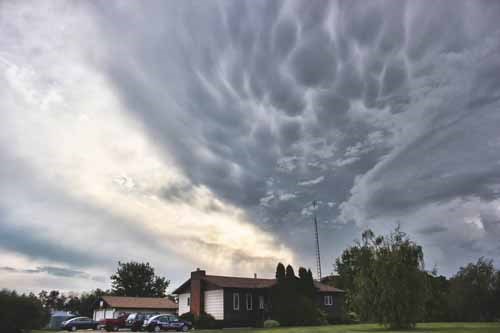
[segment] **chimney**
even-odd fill
[[[197,268],[196,271],[191,272],[191,295],[190,312],[196,316],[198,316],[203,312],[202,306],[203,302],[202,297],[203,296],[202,291],[202,279],[206,276],[206,272]]]

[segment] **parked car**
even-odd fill
[[[158,315],[158,313],[131,313],[128,317],[126,321],[126,327],[129,327],[132,331],[136,332],[137,331],[141,331],[143,328],[144,321],[150,318],[150,317]]]
[[[62,322],[61,325],[61,329],[67,330],[70,331],[75,331],[79,329],[92,329],[96,330],[98,327],[99,323],[87,317],[76,317]]]
[[[106,331],[110,332],[113,331],[117,331],[121,328],[125,328],[127,325],[127,320],[129,316],[129,314],[128,313],[124,313],[115,318],[113,318],[103,319],[99,321],[99,326],[103,327]]]
[[[186,332],[192,328],[192,323],[188,321],[180,320],[177,316],[171,315],[158,315],[150,318],[144,322],[143,327],[146,330],[150,332],[156,332],[172,330],[181,331]]]

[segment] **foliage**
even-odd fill
[[[97,302],[101,297],[109,294],[109,292],[106,292],[98,288],[89,292],[83,293],[82,294],[79,299],[79,303],[77,313],[82,316],[92,317],[94,308]]]
[[[299,277],[296,277],[292,266],[288,265],[285,270],[281,262],[277,267],[276,273],[277,283],[272,290],[272,307],[274,317],[279,321],[281,325],[287,326],[294,325],[311,325],[323,323],[322,317],[314,301],[315,293],[315,289],[313,283],[312,273],[304,268],[299,268]]]
[[[112,293],[117,296],[148,297],[165,297],[165,292],[170,282],[170,281],[163,277],[157,276],[155,274],[154,268],[148,263],[131,262],[125,263],[119,262],[117,272],[111,276],[112,286]]]
[[[49,317],[48,311],[44,309],[42,304],[38,298],[32,294],[28,295],[18,295],[15,291],[1,290],[0,293],[0,329],[4,332],[10,332],[15,333],[43,327],[48,323]]]
[[[450,286],[449,280],[444,276],[437,276],[436,272],[427,273],[427,291],[425,306],[424,321],[429,322],[441,322],[449,320],[449,309],[448,302]]]
[[[265,320],[263,325],[265,329],[266,328],[272,328],[279,327],[280,325],[280,323],[278,321],[274,320]]]
[[[217,328],[218,324],[214,317],[211,315],[203,312],[198,316],[196,316],[190,312],[187,312],[180,315],[179,318],[186,321],[190,321],[196,329],[212,329]]]
[[[398,227],[386,237],[376,236],[369,230],[362,233],[362,243],[358,242],[352,247],[347,249],[336,262],[336,266],[342,285],[348,292],[347,302],[350,310],[360,313],[362,320],[373,320],[392,328],[412,328],[423,316],[426,291],[425,273],[423,269],[423,252],[421,247],[412,241]]]
[[[195,321],[195,315],[190,312],[185,312],[179,316],[180,319],[194,323]]]
[[[452,320],[469,321],[489,321],[500,317],[500,271],[495,271],[492,260],[481,258],[475,264],[471,263],[464,267],[460,268],[457,274],[450,279],[450,292],[449,297],[450,315]]]
[[[285,271],[285,267],[282,263],[278,263],[276,271],[276,279],[281,282],[282,281],[286,280],[285,279],[286,272]]]

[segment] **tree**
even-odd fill
[[[452,320],[469,321],[479,321],[492,320],[499,315],[499,307],[500,284],[499,280],[500,273],[495,271],[492,260],[481,258],[475,263],[471,263],[464,267],[461,267],[455,276],[450,279],[450,288],[449,303]]]
[[[119,296],[146,297],[165,297],[165,292],[170,282],[170,281],[163,277],[157,276],[155,274],[154,268],[148,263],[131,262],[125,263],[119,262],[117,272],[111,276],[112,286],[112,294]]]
[[[315,291],[311,272],[301,267],[299,270],[299,278],[296,277],[292,266],[288,265],[285,270],[284,265],[280,263],[277,267],[277,282],[272,291],[272,304],[273,314],[282,326],[299,325],[309,325],[318,324],[320,315],[319,311],[314,301],[314,295]]]
[[[425,309],[424,320],[427,322],[443,322],[449,320],[449,310],[448,301],[450,286],[449,280],[444,276],[438,276],[436,271],[427,274],[427,285],[428,291],[425,303]]]
[[[39,329],[46,325],[49,319],[49,311],[43,307],[41,302],[35,295],[31,294],[29,296],[17,294],[15,291],[1,290],[0,293],[0,322],[2,332],[19,333],[25,330]]]
[[[79,300],[78,310],[75,312],[82,316],[92,317],[93,311],[98,301],[102,296],[108,295],[111,293],[108,291],[104,291],[98,288],[92,291],[81,294]]]
[[[421,247],[409,239],[405,233],[401,232],[398,226],[392,233],[385,237],[381,236],[376,237],[372,231],[368,230],[362,233],[362,242],[356,242],[354,246],[346,249],[336,261],[336,269],[339,274],[340,288],[347,290],[347,300],[349,310],[359,313],[362,320],[373,320],[392,328],[412,328],[423,316],[426,291],[426,283],[423,262],[423,252]]]
[[[279,281],[283,281],[285,278],[286,273],[285,272],[285,267],[282,263],[278,263],[276,270],[276,279]]]

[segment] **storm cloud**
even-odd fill
[[[480,254],[500,260],[496,241],[500,236],[500,162],[498,125],[500,121],[500,37],[500,5],[486,1],[407,2],[403,1],[337,1],[306,3],[298,1],[238,1],[125,3],[110,1],[98,3],[20,4],[8,1],[1,4],[0,81],[3,131],[0,135],[1,186],[0,217],[0,228],[13,237],[0,238],[0,248],[38,268],[62,263],[106,273],[114,261],[132,258],[157,263],[173,281],[182,280],[189,270],[199,266],[222,273],[272,273],[274,261],[283,260],[306,266],[313,266],[312,204],[315,200],[326,271],[331,271],[334,258],[366,227],[382,233],[398,224],[424,246],[427,264],[448,275]],[[61,239],[62,231],[80,243],[76,247]],[[43,228],[51,231],[43,233],[28,232]],[[203,256],[191,249],[203,248]],[[89,247],[82,244],[90,234]]]

